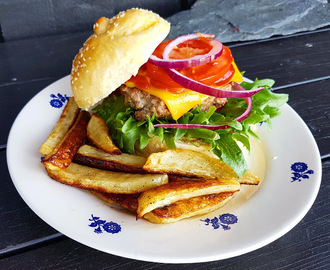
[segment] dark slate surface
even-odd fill
[[[0,1],[0,22],[3,34],[5,40],[9,40],[18,39],[70,32],[91,30],[93,24],[98,18],[103,16],[110,17],[114,16],[120,11],[135,7],[150,9],[164,17],[167,17],[181,10],[181,6],[187,8],[191,1],[186,1],[185,7],[180,0],[165,0],[167,1],[151,0],[82,0],[78,1],[72,0],[61,1],[51,0],[11,0],[9,1]]]
[[[198,0],[189,11],[183,11],[168,18],[172,25],[171,38],[184,34],[196,32],[210,33],[216,35],[216,38],[224,42],[264,39],[276,35],[285,35],[303,31],[311,30],[326,26],[330,24],[330,4],[325,0],[274,0],[235,0],[231,1],[219,0]]]

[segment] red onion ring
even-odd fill
[[[249,91],[244,90],[235,91],[231,91],[220,89],[200,83],[185,76],[173,68],[165,69],[170,77],[176,82],[186,88],[204,94],[220,98],[243,98],[250,97],[263,89],[264,88],[260,88]],[[198,37],[202,35],[209,37],[212,37],[212,35],[204,34],[191,34],[189,35],[181,36],[169,43],[165,48],[163,54],[163,59],[169,61],[169,55],[173,48],[175,46],[186,40]]]
[[[248,106],[246,110],[243,114],[236,118],[235,119],[235,120],[240,122],[246,119],[250,114],[252,107],[252,98],[250,97],[246,97],[248,98],[244,98],[244,99]],[[248,91],[245,89],[239,84],[235,82],[232,82],[233,90],[238,91]]]
[[[190,89],[196,92],[203,94],[220,98],[243,98],[250,97],[257,93],[263,89],[262,87],[255,89],[247,91],[243,91],[239,90],[240,91],[235,91],[225,90],[206,85],[191,79],[190,78],[183,75],[176,70],[174,69],[166,69],[167,72],[171,79],[172,79],[176,82],[181,85],[185,88]]]
[[[172,128],[179,129],[190,129],[203,128],[211,130],[225,129],[226,128],[230,126],[218,125],[212,125],[194,124],[155,124],[154,127]],[[225,128],[222,128],[223,127]]]
[[[210,44],[212,45],[212,49],[206,54],[202,55],[197,55],[189,58],[183,59],[169,59],[169,55],[173,48],[185,41],[193,39],[200,37],[213,37],[213,35],[205,34],[191,34],[187,35],[181,36],[174,40],[169,43],[164,50],[163,55],[167,56],[167,58],[161,59],[155,56],[156,55],[151,55],[148,61],[152,64],[167,69],[180,69],[189,68],[206,64],[221,56],[223,49],[222,43],[216,40],[210,40]]]
[[[170,128],[183,129],[188,129],[203,128],[211,130],[215,130],[231,128],[230,127],[229,125],[213,125],[193,124],[156,124],[153,126],[158,127]],[[234,119],[239,122],[240,122],[244,120],[250,115],[252,107],[252,99],[253,98],[249,97],[244,98],[244,99],[248,106],[244,113]],[[233,90],[238,91],[247,91],[242,86],[235,82],[233,82]]]

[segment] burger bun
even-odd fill
[[[114,91],[122,84],[138,73],[139,68],[148,61],[150,56],[159,44],[163,41],[170,31],[170,24],[158,15],[150,11],[142,9],[130,9],[117,15],[111,19],[103,17],[97,20],[94,26],[94,33],[87,40],[74,59],[71,74],[71,87],[77,104],[81,109],[88,110],[96,104]]]

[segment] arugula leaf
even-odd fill
[[[247,150],[250,151],[250,145],[249,136],[247,134],[239,133],[233,133],[232,135],[233,139],[242,143],[244,147],[246,147]]]
[[[148,117],[146,121],[139,121],[135,119],[133,110],[125,106],[124,97],[112,95],[101,104],[94,109],[94,112],[104,119],[109,127],[109,131],[114,141],[123,152],[134,154],[136,145],[143,149],[150,141],[157,137],[166,143],[169,148],[176,149],[175,141],[185,138],[197,138],[211,145],[211,151],[223,161],[233,168],[236,174],[240,177],[247,171],[247,165],[242,152],[237,142],[242,143],[244,147],[250,150],[249,136],[259,139],[257,135],[251,130],[250,126],[262,122],[266,122],[270,131],[271,127],[271,118],[278,116],[281,112],[280,107],[288,101],[288,95],[284,94],[277,94],[272,92],[270,88],[274,85],[274,80],[268,79],[259,80],[257,79],[253,82],[241,82],[242,86],[248,90],[254,89],[260,87],[265,88],[252,97],[253,103],[251,112],[248,118],[241,122],[233,120],[246,110],[247,105],[243,98],[234,98],[228,99],[227,105],[217,113],[215,106],[211,106],[209,110],[205,112],[201,111],[200,107],[193,109],[185,114],[176,121],[171,118],[159,119],[155,119],[155,115]],[[202,128],[192,129],[169,129],[153,126],[158,123],[204,124],[217,125],[230,125],[227,129],[214,131]]]
[[[221,154],[221,160],[228,164],[236,173],[239,177],[240,176],[244,175],[247,169],[247,165],[245,159],[241,150],[237,143],[234,139],[230,133],[221,135],[220,140],[217,140],[216,146]]]

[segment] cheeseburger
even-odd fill
[[[170,23],[151,11],[140,9],[130,9],[110,19],[103,17],[96,21],[93,34],[87,40],[73,61],[71,77],[71,86],[77,105],[82,109],[98,114],[108,125],[110,134],[121,151],[133,154],[146,155],[169,148],[173,149],[194,147],[200,151],[208,151],[230,166],[238,176],[242,176],[248,169],[238,141],[249,150],[249,136],[256,136],[250,125],[265,121],[270,127],[270,119],[280,113],[279,107],[287,101],[287,96],[272,93],[270,89],[274,82],[269,79],[250,82],[243,81],[242,75],[234,61],[230,49],[214,39],[212,35],[200,33],[185,35],[173,40],[165,40],[170,30]]]

